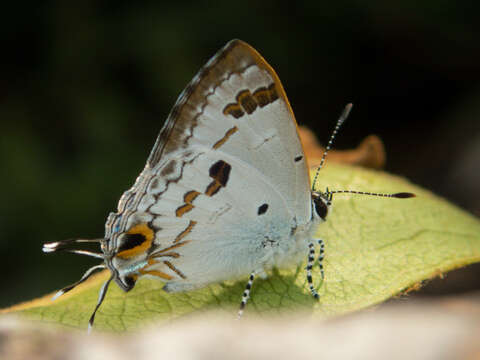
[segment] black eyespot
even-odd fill
[[[315,206],[315,210],[318,215],[321,219],[325,220],[328,213],[328,208],[324,201],[320,198],[315,198],[313,199]]]
[[[300,156],[296,156],[294,159],[295,162],[297,162],[303,159],[303,156],[299,155]]]
[[[258,209],[258,215],[262,215],[263,214],[267,211],[268,207],[268,204],[265,203],[261,205]]]
[[[125,234],[124,239],[121,245],[119,246],[118,251],[119,252],[131,249],[136,247],[140,245],[144,242],[146,241],[146,237],[142,234],[138,233],[133,233],[135,234]]]

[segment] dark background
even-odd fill
[[[0,122],[1,126],[0,145],[0,245],[2,284],[0,307],[45,294],[77,280],[86,268],[99,261],[68,254],[42,255],[41,243],[73,237],[102,237],[107,214],[114,209],[122,192],[130,187],[143,166],[160,128],[177,96],[202,65],[231,38],[239,38],[253,45],[276,70],[283,82],[299,123],[311,127],[322,141],[326,141],[341,110],[348,101],[356,105],[335,146],[341,149],[354,147],[367,135],[375,133],[384,140],[387,152],[387,171],[402,175],[458,204],[476,215],[480,215],[480,174],[477,168],[480,151],[480,33],[480,2],[434,0],[393,2],[383,1],[299,1],[286,6],[276,1],[245,1],[239,2],[184,2],[148,1],[16,2],[3,5],[0,14]],[[461,273],[448,278],[458,280],[440,283],[440,293],[461,292],[478,288],[478,275]]]

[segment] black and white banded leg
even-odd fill
[[[309,287],[311,293],[314,298],[319,299],[319,295],[315,289],[313,283],[312,274],[312,270],[315,259],[315,247],[313,243],[308,244],[309,249],[308,260],[306,269],[307,273],[307,279]],[[317,241],[319,245],[319,250],[318,263],[321,275],[322,282],[324,279],[324,271],[323,267],[324,253],[325,244],[324,246],[324,240],[320,239]]]
[[[324,259],[324,251],[325,245],[323,240],[319,238],[318,242],[319,246],[319,250],[318,263],[321,275],[322,281],[323,283],[324,277],[323,261]]]
[[[250,274],[247,284],[243,293],[242,299],[238,313],[238,320],[242,317],[244,310],[250,296],[250,293],[253,282],[255,278],[256,273],[255,271]]]
[[[319,296],[317,292],[314,287],[313,283],[312,274],[312,270],[315,258],[315,247],[313,243],[309,243],[308,248],[309,246],[309,251],[307,264],[306,268],[308,285],[312,295],[315,299],[319,299]]]

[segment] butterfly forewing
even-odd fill
[[[197,154],[206,150],[214,150],[218,155],[226,154],[246,163],[264,177],[284,200],[286,205],[297,217],[298,223],[304,223],[310,219],[310,200],[309,181],[303,151],[297,134],[296,121],[280,81],[274,71],[254,49],[242,41],[235,40],[230,42],[212,58],[196,76],[183,92],[171,112],[160,134],[148,160],[148,165],[158,172],[160,168],[167,166],[171,158],[182,158],[183,154],[193,152]],[[248,178],[251,187],[255,186],[252,177]]]

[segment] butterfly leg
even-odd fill
[[[242,299],[239,311],[238,312],[238,318],[240,319],[243,313],[245,307],[250,296],[250,292],[256,273],[254,270],[250,275],[250,276],[245,289],[243,293]]]
[[[311,272],[315,258],[315,248],[313,243],[309,243],[308,248],[309,246],[309,251],[307,264],[306,269],[307,275],[307,279],[310,291],[312,295],[315,299],[319,299],[319,296],[313,285],[312,272]]]
[[[324,251],[325,245],[323,240],[319,238],[318,243],[320,248],[319,253],[318,259],[318,263],[321,275],[322,281],[324,280],[324,272],[323,265],[324,255]]]

